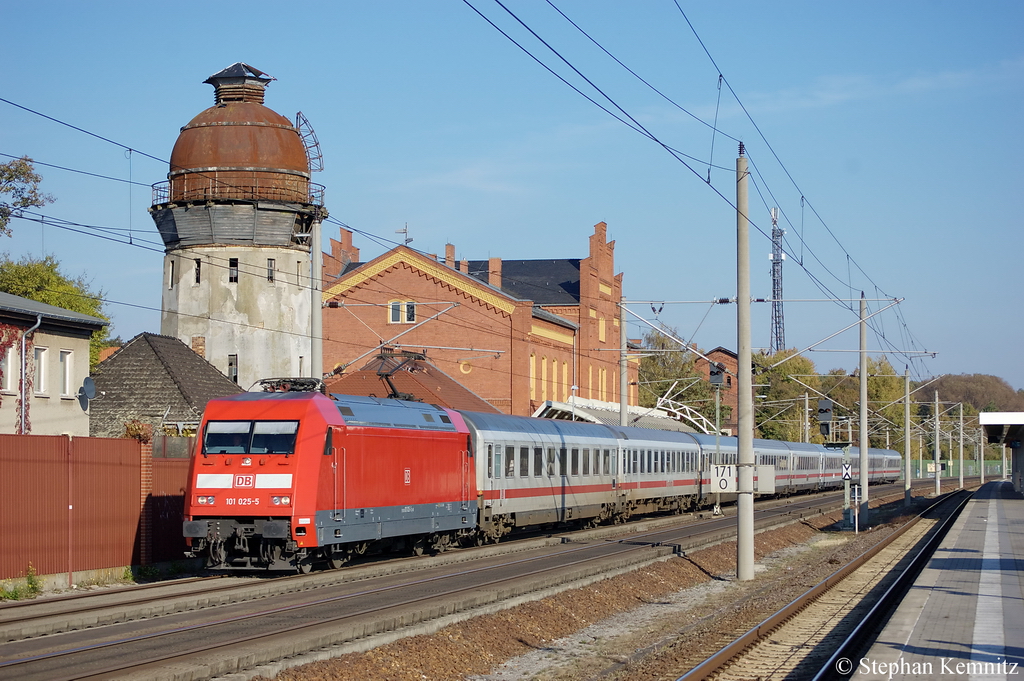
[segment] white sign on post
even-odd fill
[[[842,463],[842,480],[852,480],[852,464],[846,463]]]
[[[736,469],[735,465],[715,465],[712,472],[711,487],[711,492],[738,492],[738,487]]]

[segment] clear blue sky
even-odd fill
[[[787,232],[786,299],[905,297],[900,307],[880,314],[868,342],[903,372],[906,350],[937,352],[910,365],[914,378],[945,373],[993,373],[1024,389],[1021,314],[1021,112],[1024,106],[1024,3],[928,1],[835,3],[679,2],[686,19],[673,0],[510,2],[506,6],[663,144],[696,159],[687,166],[559,81],[462,2],[218,3],[9,3],[4,10],[4,66],[0,73],[0,97],[133,148],[136,154],[0,101],[0,153],[151,185],[166,178],[166,160],[181,126],[214,101],[206,77],[239,60],[275,76],[265,103],[290,119],[300,109],[316,129],[327,167],[313,179],[327,186],[326,202],[332,217],[354,227],[365,260],[382,252],[396,231],[408,223],[414,247],[436,254],[453,242],[460,258],[584,258],[594,223],[607,221],[628,299],[703,301],[735,295],[735,139],[745,142],[755,170],[750,212],[756,227],[770,234],[769,207],[779,205]],[[159,329],[161,247],[149,216],[150,189],[40,166],[46,190],[58,200],[41,213],[82,224],[87,236],[18,219],[0,247],[12,256],[54,254],[71,275],[85,274],[108,298],[114,333],[124,338]],[[666,305],[658,317],[704,348],[736,346],[734,305]],[[855,314],[837,303],[786,303],[786,345],[806,347],[855,321]],[[606,107],[625,117],[492,0],[470,2],[544,63]],[[754,228],[751,240],[753,296],[770,297],[769,240]],[[754,305],[754,347],[770,342],[770,307]],[[856,368],[856,354],[811,353],[819,369]],[[672,102],[633,77],[554,10],[554,6]],[[855,328],[822,347],[850,351],[858,346]],[[653,320],[650,305],[632,309]]]

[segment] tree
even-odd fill
[[[1024,394],[1020,391],[1016,391],[1004,380],[996,376],[979,374],[948,374],[939,377],[936,381],[923,390],[929,396],[933,395],[932,391],[937,390],[942,401],[947,402],[962,402],[965,406],[965,413],[974,413],[968,407],[978,411],[1024,411]],[[922,396],[919,400],[924,401],[929,398]]]
[[[793,357],[796,349],[781,351],[773,355],[758,354],[751,357],[755,368],[754,384],[758,386],[755,390],[755,421],[761,438],[795,442],[802,441],[804,393],[809,393],[808,402],[816,408],[818,396],[812,391],[819,389],[819,381],[813,360],[803,356]],[[817,433],[816,429],[811,431],[812,439]],[[805,383],[810,389],[800,384]]]
[[[20,216],[24,208],[39,207],[53,202],[54,198],[41,192],[38,187],[43,178],[35,172],[30,158],[23,157],[4,163],[0,163],[0,233],[10,236],[11,232],[9,224],[11,218]]]
[[[639,400],[642,407],[654,407],[660,397],[675,386],[670,398],[684,403],[702,414],[714,424],[715,418],[715,402],[713,389],[697,364],[698,356],[682,347],[672,336],[678,338],[678,331],[667,327],[664,332],[652,329],[645,334],[643,341],[644,352],[639,369]],[[722,411],[723,422],[728,416],[728,408],[723,406]]]
[[[844,441],[849,437],[851,428],[856,430],[856,422],[859,411],[859,383],[855,375],[846,373],[844,369],[836,368],[831,370],[820,378],[821,392],[826,395],[833,403],[833,410],[831,426],[834,440]]]
[[[26,255],[14,263],[7,253],[0,255],[0,291],[15,295],[94,317],[110,320],[103,307],[103,291],[93,292],[84,277],[71,278],[60,272],[59,262],[50,254],[39,260]],[[107,343],[110,327],[105,327],[93,334],[90,343],[90,366],[94,366],[98,361],[99,352]]]
[[[875,358],[867,357],[868,383],[869,421],[871,425],[869,436],[871,447],[885,447],[887,443],[886,432],[889,432],[888,445],[894,448],[897,442],[902,442],[904,434],[904,378],[898,374],[885,357]]]

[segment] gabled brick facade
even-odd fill
[[[589,257],[577,260],[455,261],[455,247],[448,244],[443,261],[400,246],[367,263],[352,267],[359,254],[351,245],[351,235],[343,232],[341,241],[333,241],[329,265],[325,259],[324,301],[324,369],[340,372],[357,368],[381,346],[424,351],[434,364],[506,414],[529,415],[545,400],[569,401],[575,384],[578,396],[602,400],[618,400],[618,305],[621,299],[622,275],[614,273],[614,243],[606,240],[606,224],[599,223],[590,239]],[[630,404],[636,404],[636,365],[630,363]]]

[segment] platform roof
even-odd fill
[[[979,417],[980,423],[985,430],[989,443],[998,443],[1005,444],[1013,448],[1019,448],[1024,440],[1024,412],[980,412]]]

